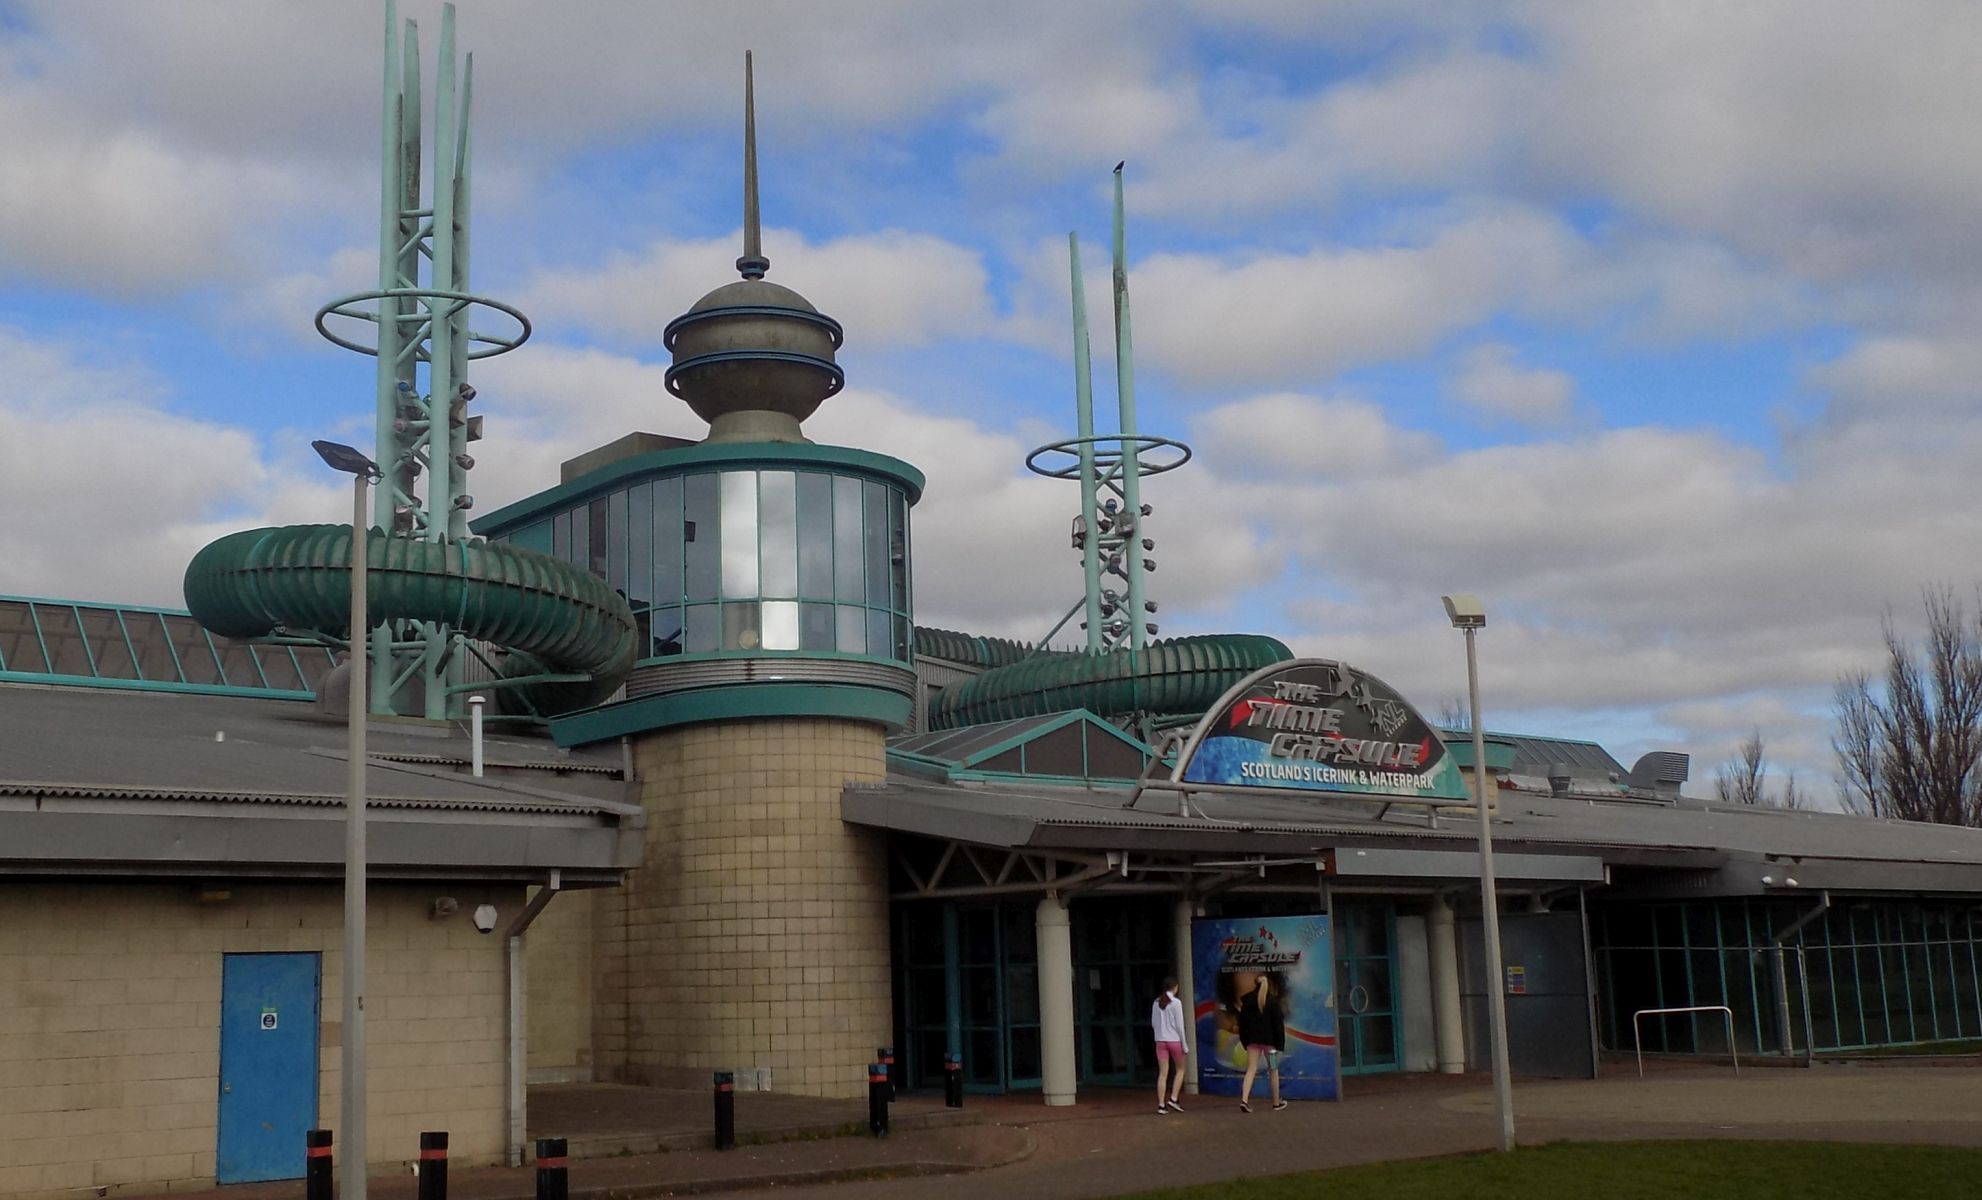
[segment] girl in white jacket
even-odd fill
[[[1178,1099],[1184,1083],[1186,1058],[1185,1038],[1186,1020],[1183,1004],[1177,994],[1178,982],[1173,976],[1164,980],[1161,993],[1152,1004],[1151,1023],[1154,1037],[1157,1067],[1157,1110],[1159,1114],[1183,1111]]]

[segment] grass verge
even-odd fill
[[[1605,1200],[1850,1200],[1940,1200],[1982,1196],[1982,1150],[1928,1146],[1736,1141],[1670,1141],[1609,1143],[1560,1143],[1495,1154],[1393,1163],[1272,1177],[1236,1179],[1218,1184],[1134,1194],[1137,1200],[1386,1200],[1545,1200],[1556,1197],[1601,1197]]]

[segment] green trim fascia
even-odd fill
[[[163,680],[139,680],[11,671],[0,671],[0,683],[18,683],[70,687],[89,687],[131,691],[162,692],[286,700],[314,700],[314,692],[264,687],[200,684]]]
[[[768,650],[757,648],[749,650],[706,651],[644,658],[636,661],[638,667],[746,659],[761,660],[767,659],[822,660],[868,663],[893,667],[906,671],[913,671],[913,664],[892,657],[850,653],[833,650]],[[696,602],[711,604],[759,603],[757,598],[734,598],[720,601]],[[897,610],[865,605],[848,605],[892,615],[904,615]],[[830,603],[826,601],[801,601],[797,603]],[[781,597],[775,597],[771,602],[787,602]]]
[[[911,505],[920,499],[926,480],[920,471],[904,461],[870,451],[808,443],[704,443],[689,447],[650,452],[614,462],[571,482],[558,485],[488,513],[472,523],[472,531],[482,537],[499,536],[548,514],[574,506],[579,500],[639,479],[669,477],[708,467],[807,468],[835,468],[869,476],[903,487]]]
[[[184,609],[165,608],[146,605],[0,594],[0,603],[11,602],[24,602],[38,605],[148,613],[168,616],[191,617],[190,611]]]
[[[895,729],[907,726],[912,714],[912,700],[905,695],[878,689],[845,684],[755,683],[634,699],[551,720],[552,739],[560,746],[571,747],[683,725],[715,721],[760,718],[815,717],[865,721]]]
[[[1500,740],[1486,733],[1483,737],[1488,770],[1505,772],[1511,770],[1516,756],[1516,746],[1511,742]],[[1470,734],[1466,734],[1455,740],[1443,740],[1446,749],[1458,766],[1470,769],[1473,765],[1473,746]]]
[[[1094,778],[1025,774],[1010,772],[959,769],[948,773],[953,782],[978,782],[1062,786],[1081,789],[1131,790],[1138,785],[1138,780],[1111,778]]]
[[[951,778],[949,764],[910,753],[889,749],[886,754],[888,769],[946,782]]]

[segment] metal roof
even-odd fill
[[[1595,853],[1611,864],[1650,872],[1686,872],[1690,886],[1699,887],[1705,871],[1717,892],[1741,894],[1825,889],[1958,891],[1982,894],[1982,830],[1687,800],[1678,804],[1557,797],[1502,790],[1494,823],[1495,847],[1549,853]],[[1267,792],[1254,796],[1194,795],[1194,815],[1180,814],[1174,794],[1145,793],[1135,808],[1124,807],[1121,792],[1018,784],[957,785],[891,777],[885,784],[849,787],[842,796],[842,815],[852,823],[1008,848],[1306,853],[1323,846],[1415,844],[1427,848],[1463,848],[1476,840],[1471,816],[1430,825],[1426,813],[1396,808],[1379,821],[1370,802]]]
[[[1061,722],[1064,714],[1045,714],[921,733],[890,739],[887,749],[965,765],[981,752],[1022,738],[1027,734]]]
[[[139,874],[162,868],[317,873],[342,861],[337,837],[346,777],[344,724],[307,705],[272,699],[0,684],[0,871],[122,868]],[[368,727],[369,805],[381,826],[373,857],[385,873],[528,877],[553,867],[607,881],[638,862],[642,815],[617,778],[617,753],[562,752],[545,740],[498,734],[485,739],[488,773],[479,780],[451,767],[470,758],[464,733],[453,726],[379,718]]]
[[[1513,773],[1546,777],[1555,765],[1567,766],[1573,775],[1585,778],[1623,780],[1628,774],[1625,768],[1599,744],[1591,741],[1489,731],[1484,736],[1502,741],[1514,747]]]

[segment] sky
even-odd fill
[[[1067,234],[1083,245],[1100,411],[1114,395],[1107,279],[1111,168],[1124,159],[1139,425],[1194,447],[1190,464],[1146,483],[1162,634],[1257,631],[1378,674],[1434,715],[1465,693],[1465,655],[1438,597],[1476,592],[1491,614],[1478,643],[1487,727],[1600,740],[1627,764],[1651,748],[1691,752],[1695,794],[1752,730],[1805,790],[1831,791],[1830,693],[1841,672],[1878,665],[1882,612],[1914,629],[1923,586],[1975,594],[1982,514],[1970,483],[1982,454],[1981,6],[1970,3],[1379,3],[1374,0],[873,0],[629,4],[462,0],[458,41],[475,56],[474,288],[527,311],[535,333],[520,350],[473,368],[488,437],[476,448],[476,508],[487,512],[556,482],[557,463],[635,429],[699,438],[702,424],[663,388],[665,322],[733,275],[740,240],[741,54],[754,50],[769,274],[845,324],[847,388],[805,426],[812,439],[897,454],[930,477],[913,526],[920,623],[1037,640],[1079,596],[1081,570],[1066,540],[1078,489],[1025,472],[1026,451],[1074,433]],[[214,536],[255,525],[343,519],[348,491],[306,448],[315,436],[370,442],[373,363],[319,339],[310,319],[324,301],[376,285],[382,5],[0,0],[0,594],[178,606],[184,563]],[[420,0],[400,10],[418,21],[432,80],[440,6]]]

